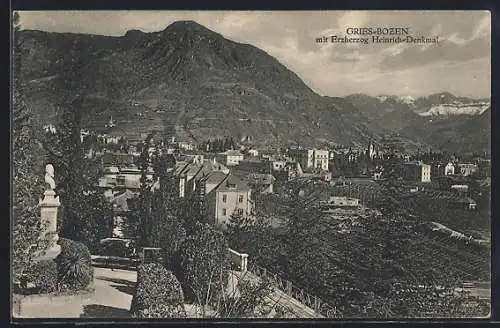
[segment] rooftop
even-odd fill
[[[202,180],[207,184],[219,184],[225,179],[227,175],[224,173],[220,171],[213,171],[209,173],[200,180]]]
[[[243,155],[240,151],[236,150],[228,150],[225,152],[223,152],[219,154],[230,156],[243,156]]]
[[[274,182],[276,180],[273,175],[269,174],[262,174],[256,173],[252,173],[247,176],[247,177],[249,184],[253,184],[257,185],[262,184],[270,184]]]
[[[115,196],[111,201],[114,206],[115,210],[119,210],[123,212],[127,212],[130,210],[128,204],[128,200],[136,197],[136,193],[133,192],[127,189],[123,192]]]
[[[230,173],[226,177],[215,189],[218,191],[238,191],[242,192],[249,191],[251,190],[249,186],[244,182],[240,179],[234,175]]]

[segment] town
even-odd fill
[[[387,197],[395,197],[393,201],[407,211],[402,214],[410,219],[417,216],[428,222],[418,228],[426,230],[421,238],[451,239],[446,241],[448,250],[439,256],[458,256],[467,258],[456,263],[458,272],[465,270],[469,289],[479,295],[487,290],[476,287],[488,281],[484,271],[488,259],[483,257],[481,266],[471,267],[470,260],[478,261],[477,250],[469,252],[461,249],[460,243],[486,249],[490,243],[488,231],[489,217],[489,198],[487,191],[491,182],[491,164],[487,153],[464,157],[429,150],[408,153],[401,149],[397,136],[388,136],[381,142],[369,141],[364,148],[338,145],[308,148],[297,145],[279,148],[259,147],[246,138],[241,140],[231,137],[213,138],[201,143],[180,140],[160,132],[145,133],[135,138],[121,136],[111,118],[104,134],[81,128],[79,140],[86,159],[99,163],[102,174],[97,182],[98,189],[112,208],[113,217],[104,235],[91,246],[95,266],[129,269],[140,263],[164,261],[164,255],[158,232],[165,228],[162,218],[149,215],[141,208],[145,195],[158,195],[166,191],[171,203],[188,210],[199,221],[210,225],[228,235],[230,254],[239,271],[265,273],[284,270],[273,259],[260,255],[259,247],[280,247],[275,245],[244,243],[240,234],[232,243],[235,231],[242,228],[241,222],[260,222],[265,218],[270,219],[269,226],[278,235],[284,230],[289,234],[290,212],[283,210],[293,201],[296,207],[308,208],[318,214],[316,223],[341,235],[352,230],[352,226],[367,224],[373,217],[380,222],[397,211],[389,208]],[[297,296],[301,304],[294,308],[289,300],[285,301],[288,315],[322,316],[329,317],[338,315],[339,308],[329,294],[322,294],[319,302],[313,303]],[[297,276],[285,273],[280,279],[282,285],[297,283]],[[44,130],[48,137],[57,133],[55,126],[46,126]],[[311,292],[318,298],[320,288],[314,287],[301,292]],[[289,286],[283,289],[288,298],[294,296]],[[439,207],[439,213],[430,209],[434,206]],[[448,247],[457,247],[451,254]],[[389,195],[388,186],[395,189]],[[465,218],[474,218],[475,223]],[[424,257],[426,251],[419,250]]]
[[[441,265],[443,260],[453,263],[432,279],[437,281],[451,275],[460,278],[456,287],[467,293],[468,306],[474,309],[484,308],[489,288],[489,260],[486,255],[490,244],[489,227],[489,190],[491,182],[491,163],[487,153],[464,156],[431,151],[404,152],[397,136],[387,136],[380,142],[368,141],[365,147],[326,145],[310,148],[297,145],[271,148],[252,144],[250,138],[218,137],[199,143],[177,139],[171,134],[150,131],[134,138],[123,135],[111,118],[103,133],[81,128],[73,140],[73,146],[81,155],[79,162],[94,163],[94,172],[101,172],[83,195],[88,195],[93,189],[104,202],[91,204],[95,211],[92,232],[85,240],[95,270],[137,270],[140,265],[163,263],[175,273],[175,249],[182,239],[178,235],[201,228],[198,224],[207,224],[224,235],[228,248],[226,252],[232,267],[229,286],[234,290],[240,281],[247,279],[269,280],[280,295],[266,315],[282,317],[334,317],[359,316],[359,308],[344,305],[351,296],[343,289],[344,297],[340,299],[309,275],[302,276],[299,269],[291,269],[278,253],[291,241],[303,240],[297,253],[308,252],[319,246],[307,246],[313,236],[320,239],[321,249],[351,252],[361,244],[381,238],[381,242],[387,242],[388,229],[397,231],[393,242],[398,240],[405,229],[413,229],[415,234],[408,242],[418,244],[406,251],[410,257],[420,253],[421,259],[411,258],[425,272]],[[218,316],[209,305],[193,303],[183,305],[188,317]],[[357,266],[373,265],[373,254],[364,259],[359,250],[346,262],[338,270],[350,272]],[[60,137],[58,128],[52,124],[43,127],[45,138],[50,141]],[[351,286],[366,294],[358,280]],[[364,304],[363,311],[367,316],[380,315],[369,311]],[[175,227],[180,221],[186,224],[185,228]],[[375,283],[381,283],[384,276],[377,276]],[[346,284],[345,277],[338,277],[340,284]],[[50,194],[46,192],[46,203],[51,203]],[[208,254],[196,254],[202,258]],[[116,275],[111,271],[109,279]]]

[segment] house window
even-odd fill
[[[222,197],[222,201],[225,203],[227,200],[227,195],[224,194]]]
[[[226,216],[226,210],[224,207],[222,210],[222,215],[225,216]]]
[[[236,184],[230,184],[232,183],[228,184],[228,188],[236,188]]]
[[[237,209],[237,215],[242,216],[243,214],[243,209]]]
[[[243,203],[243,195],[239,195],[238,197],[238,201],[239,203]]]

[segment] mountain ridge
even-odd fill
[[[232,41],[196,23],[183,21],[173,23],[161,31],[149,33],[131,30],[123,36],[115,37],[76,34],[22,31],[23,49],[21,75],[29,87],[28,102],[37,107],[46,120],[58,117],[57,104],[73,93],[80,93],[84,99],[85,124],[90,127],[101,127],[111,115],[124,130],[137,132],[154,129],[159,130],[172,129],[181,137],[201,139],[223,135],[249,135],[263,143],[299,143],[313,145],[323,141],[333,141],[344,144],[366,144],[370,138],[377,138],[378,132],[364,125],[361,113],[355,107],[345,111],[341,108],[349,105],[341,98],[320,96],[302,81],[299,76],[264,51],[248,44]]]
[[[249,44],[230,40],[193,21],[176,21],[160,31],[149,33],[133,29],[120,36],[109,36],[27,30],[19,32],[22,55],[21,65],[16,72],[27,87],[26,100],[38,113],[42,121],[50,123],[57,119],[68,99],[77,95],[83,98],[82,105],[85,128],[135,137],[151,131],[159,131],[186,139],[199,141],[222,136],[248,137],[263,145],[301,144],[307,146],[330,143],[358,146],[366,146],[370,140],[381,140],[383,135],[402,132],[410,147],[417,147],[421,144],[444,144],[425,137],[429,118],[423,116],[411,106],[420,99],[389,97],[382,102],[379,98],[364,95],[342,97],[322,96],[311,89],[299,76],[266,52]],[[119,127],[112,131],[104,128],[111,115]],[[447,125],[442,121],[440,129],[455,129],[458,123]]]
[[[491,106],[489,102],[483,103],[484,99],[474,99],[463,97],[458,97],[448,92],[439,92],[424,97],[414,98],[412,102],[407,99],[401,99],[401,96],[392,96],[386,95],[375,97],[359,94],[348,95],[347,99],[361,110],[363,114],[369,118],[369,123],[375,125],[382,125],[409,139],[426,144],[431,145],[437,149],[458,153],[465,152],[470,153],[475,151],[486,152],[491,152],[490,138],[491,132]],[[480,110],[459,112],[460,106],[481,106]],[[436,109],[446,108],[448,104],[451,111],[456,111],[452,114],[436,112]]]

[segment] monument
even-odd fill
[[[38,202],[41,209],[41,220],[42,226],[41,237],[48,243],[46,251],[38,258],[38,260],[47,259],[55,259],[61,250],[57,242],[59,238],[57,231],[57,219],[58,209],[60,205],[59,197],[56,194],[54,190],[56,186],[54,178],[54,169],[51,164],[47,164],[46,167],[45,181],[48,186],[44,193],[43,199]]]

